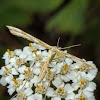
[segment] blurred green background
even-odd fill
[[[11,35],[5,25],[9,25],[17,27],[25,31],[51,45],[56,45],[59,37],[61,38],[60,41],[59,46],[63,47],[70,46],[76,44],[81,44],[81,46],[68,49],[68,52],[72,54],[81,58],[85,58],[87,60],[92,60],[96,64],[99,71],[100,71],[100,67],[99,69],[100,63],[100,0],[0,0],[0,66],[4,66],[4,60],[3,62],[2,57],[7,48],[9,48],[12,50],[19,48],[23,48],[26,45],[28,45],[29,41]],[[7,88],[0,85],[0,100],[9,100],[9,96],[10,97],[7,93]],[[95,93],[96,100],[100,100],[99,96],[100,84],[100,72],[98,72],[98,74],[94,81],[95,81],[97,85],[97,89]]]

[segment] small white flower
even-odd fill
[[[6,85],[7,83],[11,83],[9,82],[13,79],[13,75],[18,75],[19,74],[14,67],[13,69],[11,65],[7,65],[7,66],[2,67],[0,71],[0,75],[2,75],[2,77],[0,81],[0,82],[2,85]],[[5,79],[6,82],[4,82]],[[6,84],[3,84],[4,83]]]
[[[23,80],[25,79],[26,83],[25,87],[32,87],[34,83],[35,86],[38,82],[38,76],[37,76],[39,74],[40,70],[37,68],[26,68],[26,70],[24,70],[24,75],[22,74],[20,75],[20,79],[24,79]],[[33,71],[39,71],[37,73]],[[37,75],[36,75],[36,74],[37,74]]]
[[[42,97],[42,95],[37,93],[34,94],[27,98],[27,100],[43,100]]]
[[[35,54],[33,53],[39,50],[44,50],[46,49],[42,46],[38,44],[34,43],[29,43],[29,46],[27,46],[23,48],[23,52],[27,54],[32,56],[32,54]]]
[[[72,71],[71,66],[69,65],[66,64],[68,63],[64,63],[61,67],[56,68],[58,69],[59,68],[60,71],[59,72],[60,76],[61,74],[61,79],[65,81],[63,82],[67,82],[74,79],[77,75],[77,72],[76,71]]]
[[[15,51],[10,51],[8,48],[6,53],[5,51],[5,53],[2,58],[5,59],[5,65],[8,65],[11,58],[15,57],[16,54]]]
[[[79,93],[75,95],[75,100],[95,100],[95,98],[92,92],[83,91],[79,91]]]
[[[87,78],[87,74],[83,72],[81,72],[77,78],[72,81],[75,83],[72,83],[74,89],[77,90],[79,87],[82,91],[83,90],[90,92],[95,90],[96,88],[96,84],[95,83],[90,81],[89,78],[88,76]]]
[[[41,96],[45,94],[48,86],[46,85],[48,84],[44,84],[40,83],[42,84],[37,84],[35,90],[36,93],[41,94]]]
[[[16,97],[10,100],[32,100],[32,97],[33,93],[32,95],[33,91],[31,88],[27,88],[27,89],[19,91]]]
[[[22,72],[23,74],[24,70],[26,70],[26,67],[30,67],[33,62],[34,62],[33,58],[26,55],[25,56],[23,52],[19,57],[15,57],[10,59],[10,65],[14,66],[21,74]]]
[[[46,96],[47,94],[48,97],[52,97],[51,100],[61,100],[61,98],[65,98],[65,100],[73,100],[75,96],[74,92],[73,94],[73,89],[70,84],[65,84],[67,85],[62,84],[58,87],[57,88],[55,91],[54,89],[49,87],[47,90]]]
[[[53,69],[49,70],[51,69],[48,68],[47,72],[44,79],[45,79],[45,80],[50,82],[51,81],[56,77],[55,70]]]
[[[75,70],[83,72],[88,72],[89,68],[90,67],[88,67],[83,64],[79,62],[77,62],[71,65],[71,67]]]
[[[45,50],[46,48],[36,43],[31,43],[32,47],[36,50],[38,49],[41,50]]]
[[[13,81],[11,81],[8,87],[7,86],[9,95],[12,95],[15,91],[19,92],[23,87],[25,83],[23,80],[15,79],[17,80],[13,79]]]

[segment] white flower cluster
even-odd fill
[[[3,58],[5,61],[5,66],[2,67],[0,71],[0,75],[2,76],[0,80],[0,84],[4,85],[2,86],[7,86],[9,95],[13,95],[14,96],[10,99],[13,100],[63,100],[95,100],[94,93],[95,88],[96,90],[96,85],[92,80],[96,77],[97,71],[96,67],[95,66],[92,61],[88,61],[86,62],[95,67],[95,68],[88,67],[79,62],[75,62],[72,60],[61,55],[57,54],[55,56],[49,65],[46,73],[44,78],[43,79],[40,83],[38,83],[39,75],[45,61],[48,56],[48,50],[40,45],[39,45],[35,43],[30,43],[29,46],[24,47],[23,50],[19,49],[13,50],[15,51],[10,51],[8,48],[7,51],[4,55]],[[68,51],[63,51],[66,52]],[[15,94],[16,92],[16,96]]]

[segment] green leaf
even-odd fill
[[[30,22],[30,18],[29,15],[25,12],[19,9],[12,7],[11,7],[7,9],[1,13],[0,14],[0,26],[11,25],[18,25],[22,26],[27,24],[27,26]]]
[[[8,24],[9,25],[21,25],[19,26],[27,25],[31,23],[31,19],[30,15],[34,12],[39,13],[48,13],[52,11],[58,7],[64,0],[27,0],[29,1],[25,0],[9,0],[11,1],[7,0],[3,0],[0,5],[0,26],[4,26]]]
[[[72,2],[70,2],[68,6],[67,4],[65,8],[64,8],[56,15],[50,20],[48,22],[46,26],[46,29],[49,30],[54,29],[58,32],[65,32],[67,31],[77,34],[83,30],[84,28],[84,22],[86,17],[85,16],[86,11],[88,6],[88,0],[72,0]]]
[[[36,12],[43,13],[49,13],[54,10],[61,5],[61,3],[65,0],[37,0],[37,3],[36,0],[33,1],[35,1],[34,4],[34,9]]]
[[[100,21],[99,17],[97,18],[92,19],[91,23],[88,23],[87,28],[88,29],[86,29],[84,34],[82,34],[83,41],[85,44],[89,44],[94,45],[98,43],[100,43]]]
[[[6,0],[6,4],[10,6],[15,6],[20,8],[21,9],[27,10],[27,11],[31,12],[32,11],[40,13],[48,13],[56,9],[64,0],[27,0],[29,1],[25,0],[10,0],[10,2],[7,0]]]

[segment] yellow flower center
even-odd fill
[[[65,87],[59,87],[58,89],[57,87],[56,93],[58,97],[65,98],[67,94],[67,91],[63,88]]]
[[[32,45],[33,44],[29,43],[29,46],[32,47]]]
[[[81,80],[81,84],[84,84],[84,82],[85,81]]]
[[[7,49],[8,54],[11,55],[11,53],[9,49]]]
[[[16,60],[16,64],[19,66],[22,66],[24,63],[25,65],[25,63],[24,59],[19,58]]]
[[[16,85],[18,85],[18,83],[14,78],[13,80]]]
[[[24,70],[24,73],[27,74],[27,72],[28,71]]]
[[[30,72],[30,68],[28,68],[29,74]]]
[[[4,67],[7,72],[8,70],[8,68],[6,66]]]
[[[37,83],[36,87],[39,88],[39,85]]]
[[[68,73],[69,72],[69,68],[67,64],[66,64],[62,66],[61,70],[61,74],[64,75]]]
[[[60,91],[63,89],[59,88],[57,89]]]
[[[29,81],[33,78],[34,74],[33,73],[30,69],[29,67],[27,72],[25,69],[24,71],[25,75],[25,79],[28,81]]]
[[[4,65],[5,70],[3,74],[5,76],[9,76],[7,75],[11,74],[12,71],[10,67],[9,69],[5,66]]]
[[[35,56],[37,56],[37,51],[34,51]]]
[[[88,80],[84,79],[80,79],[80,88],[83,89],[87,86],[88,82]]]
[[[85,97],[80,97],[79,100],[85,100]]]
[[[66,63],[64,66],[65,71],[68,66]]]
[[[44,85],[40,84],[42,85],[36,85],[35,93],[36,92],[40,94],[45,94],[46,89],[45,89]]]

